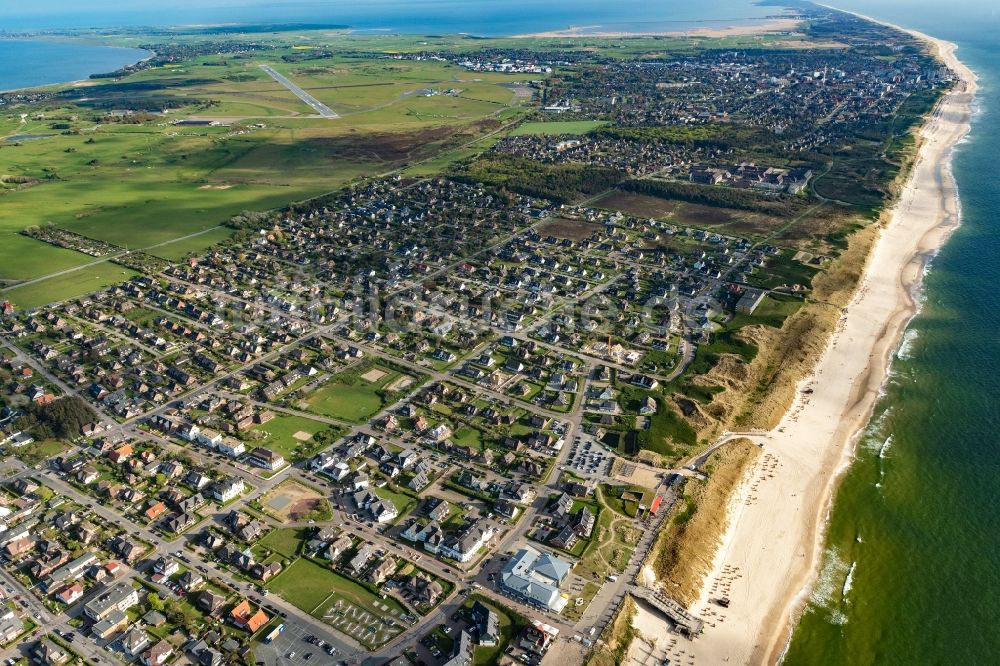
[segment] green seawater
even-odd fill
[[[1000,27],[995,3],[869,1],[842,6],[957,42],[960,57],[981,79],[972,135],[955,150],[954,169],[962,204],[962,225],[931,263],[922,292],[922,309],[908,329],[875,413],[859,444],[857,458],[838,491],[830,521],[826,554],[819,579],[786,653],[785,665],[943,664],[1000,664],[1000,383],[1000,89]]]

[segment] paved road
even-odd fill
[[[273,78],[284,86],[301,100],[316,111],[321,117],[333,119],[339,118],[339,115],[330,109],[320,101],[266,64],[261,64],[260,68]]]

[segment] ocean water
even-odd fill
[[[960,58],[980,75],[978,110],[970,137],[957,149],[954,165],[961,196],[963,223],[930,265],[922,295],[923,308],[907,332],[874,417],[861,440],[858,458],[838,491],[829,529],[826,556],[819,581],[784,658],[788,666],[892,664],[996,664],[1000,662],[1000,489],[1000,319],[1000,236],[996,211],[1000,209],[1000,188],[996,158],[1000,151],[1000,46],[996,3],[860,0],[841,6],[957,42]]]
[[[109,72],[147,57],[151,53],[142,49],[109,47],[75,43],[39,40],[0,39],[0,90],[9,90],[86,79],[90,74]]]
[[[371,0],[361,3],[338,0],[305,2],[293,0],[171,0],[151,0],[126,6],[109,0],[92,0],[82,3],[59,0],[49,0],[35,5],[21,5],[11,2],[0,17],[0,28],[8,31],[30,28],[63,28],[268,22],[342,24],[362,31],[382,31],[413,34],[468,33],[487,36],[519,34],[578,26],[611,30],[682,30],[702,26],[708,21],[733,25],[781,13],[781,8],[759,6],[749,0],[714,0],[704,3],[693,3],[686,0],[546,0],[505,0]]]
[[[40,3],[18,3],[0,0],[0,37],[20,31],[93,28],[254,23],[289,23],[347,25],[358,32],[372,34],[447,34],[463,33],[485,36],[514,35],[575,27],[584,32],[684,31],[699,28],[751,24],[782,13],[781,7],[761,6],[749,0],[718,0],[700,4],[677,0],[650,2],[646,0],[549,0],[543,3],[534,0],[372,0],[362,3],[334,0],[308,2],[273,0],[266,2],[239,0],[151,0],[126,6],[115,0],[92,0],[84,4],[69,0],[46,0]],[[115,49],[50,41],[0,40],[0,91],[75,80],[97,73],[110,71],[148,56],[147,52],[134,49]]]

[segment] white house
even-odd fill
[[[214,484],[211,490],[211,496],[220,502],[227,502],[241,495],[245,490],[245,485],[244,480],[240,477],[234,477],[227,480]]]

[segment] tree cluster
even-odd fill
[[[69,439],[79,435],[83,426],[97,420],[97,413],[81,398],[73,396],[58,399],[46,405],[40,406],[33,403],[25,407],[25,414],[18,418],[17,426],[21,429],[32,433],[36,439],[47,439],[56,438]]]

